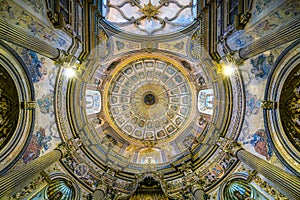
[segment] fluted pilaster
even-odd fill
[[[37,52],[40,54],[52,59],[59,59],[60,55],[61,54],[59,49],[55,48],[43,41],[28,33],[22,29],[18,28],[19,27],[14,26],[6,21],[4,19],[0,18],[0,39],[2,39],[12,43]]]
[[[288,23],[284,26],[280,28],[276,31],[259,39],[255,41],[251,44],[239,50],[239,56],[243,59],[251,58],[252,57],[268,50],[280,45],[284,44],[288,42],[299,38],[300,36],[300,20],[299,16]]]
[[[6,195],[10,194],[15,190],[26,185],[31,180],[39,173],[63,157],[63,152],[60,150],[56,149],[36,159],[16,170],[10,172],[0,177],[0,199]]]
[[[237,158],[241,161],[249,166],[272,182],[277,187],[282,190],[285,194],[286,195],[292,199],[298,199],[300,196],[300,179],[293,175],[288,173],[280,168],[250,153],[243,149],[239,149],[236,153]]]

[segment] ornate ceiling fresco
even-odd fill
[[[59,71],[55,100],[58,128],[62,138],[75,152],[62,160],[65,167],[80,183],[93,190],[99,185],[107,185],[108,195],[118,194],[127,199],[138,187],[139,183],[149,178],[156,182],[169,198],[175,198],[177,194],[189,198],[191,185],[201,183],[206,190],[211,190],[218,186],[236,165],[238,161],[223,150],[229,143],[230,139],[236,139],[241,128],[244,112],[243,89],[239,72],[235,70],[231,77],[225,78],[220,74],[220,70],[203,48],[203,35],[202,28],[191,29],[188,25],[194,21],[194,7],[192,1],[178,3],[177,1],[127,1],[115,3],[111,0],[106,6],[106,19],[99,19],[97,33],[97,45],[90,55],[80,66],[76,78],[69,80],[64,76],[64,70]],[[120,33],[118,29],[105,21],[114,16],[123,17],[129,13],[135,15],[122,25],[136,24],[127,28],[132,32]],[[162,11],[169,6],[179,9],[175,13],[174,22],[179,18],[186,21],[176,29],[171,28],[176,25],[168,16],[173,13]],[[172,37],[154,37],[153,34],[171,33]],[[166,20],[159,26],[155,25],[156,20]],[[135,198],[144,193],[141,191],[133,195]],[[119,23],[115,23],[120,28],[127,30]],[[223,141],[220,137],[228,139]],[[141,17],[136,17],[137,12]],[[179,27],[184,32],[179,32]]]
[[[63,160],[64,165],[83,184],[92,189],[96,187],[99,180],[115,183],[114,189],[124,195],[131,195],[130,191],[134,191],[137,183],[148,177],[152,177],[164,187],[168,187],[168,196],[176,195],[182,187],[187,187],[184,182],[195,184],[200,181],[208,189],[217,186],[222,177],[227,175],[234,167],[237,161],[221,149],[229,144],[219,139],[220,134],[228,138],[236,139],[243,114],[243,94],[239,75],[236,70],[231,78],[223,81],[212,61],[205,53],[199,63],[164,53],[153,53],[142,52],[118,57],[109,62],[100,63],[94,55],[82,64],[81,70],[74,79],[68,81],[62,71],[58,85],[56,108],[59,124],[59,128],[63,139],[76,152]],[[164,184],[161,180],[168,180]]]
[[[261,53],[239,62],[230,50],[237,51],[252,43],[269,31],[281,26],[285,20],[292,18],[288,3],[283,7],[283,0],[257,0],[247,4],[253,8],[251,19],[244,23],[245,30],[235,29],[233,22],[235,17],[243,18],[237,1],[154,0],[59,1],[60,9],[70,8],[68,13],[60,13],[52,0],[34,4],[29,0],[4,1],[5,9],[0,10],[1,17],[20,28],[59,50],[61,57],[51,59],[41,53],[10,43],[16,55],[8,55],[8,48],[0,42],[0,58],[10,58],[0,63],[0,173],[6,173],[18,161],[16,166],[25,165],[53,151],[60,144],[66,148],[66,155],[41,173],[41,179],[36,179],[27,186],[18,190],[14,197],[27,198],[30,190],[38,198],[90,199],[100,189],[110,199],[192,199],[196,188],[215,200],[251,198],[255,199],[280,198],[284,195],[271,183],[232,153],[233,142],[239,142],[244,150],[286,170],[285,165],[292,171],[299,174],[300,141],[299,80],[299,42],[289,46],[292,42]],[[234,64],[228,77],[222,74],[226,64]],[[7,78],[14,66],[19,67],[13,77],[17,77],[18,81]],[[28,72],[23,70],[15,58],[22,60]],[[67,70],[74,70],[75,77],[67,77]],[[16,130],[17,134],[5,135],[7,129]],[[9,116],[13,109],[21,110],[19,114]],[[55,14],[60,14],[67,24],[61,19],[55,19]],[[20,126],[13,126],[18,118]],[[20,142],[6,144],[7,140]],[[9,67],[3,66],[13,60]],[[37,94],[35,102],[33,91]],[[73,11],[70,5],[76,5]],[[41,188],[40,192],[32,191]]]

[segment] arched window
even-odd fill
[[[101,95],[99,91],[91,90],[86,90],[85,101],[86,111],[87,115],[98,113],[101,111]]]
[[[233,179],[228,181],[225,186],[223,191],[223,195],[221,199],[226,200],[267,200],[268,198],[266,197],[251,184],[244,179],[240,178],[235,178]]]
[[[213,114],[214,102],[214,96],[213,89],[208,89],[204,90],[200,90],[198,94],[198,108],[199,112],[211,115]]]

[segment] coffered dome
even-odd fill
[[[142,199],[168,199],[173,200],[186,199],[297,199],[300,195],[296,189],[300,184],[299,176],[300,146],[300,55],[300,24],[299,15],[300,1],[262,0],[233,1],[161,0],[49,0],[45,1],[5,0],[0,2],[0,63],[0,199],[99,199],[129,200]]]
[[[172,63],[157,56],[152,56],[148,55],[136,60],[131,61],[127,63],[119,65],[112,73],[113,79],[104,85],[104,114],[114,129],[121,135],[128,136],[135,141],[138,140],[143,143],[160,143],[162,139],[165,139],[180,133],[187,127],[194,117],[187,116],[195,116],[196,106],[195,107],[196,98],[195,91],[191,89],[193,86],[186,76],[186,70],[178,63],[174,62]]]

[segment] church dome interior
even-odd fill
[[[0,8],[0,199],[53,200],[238,200],[242,199],[257,200],[298,199],[300,195],[300,91],[300,0],[292,0],[97,0],[1,0]]]

